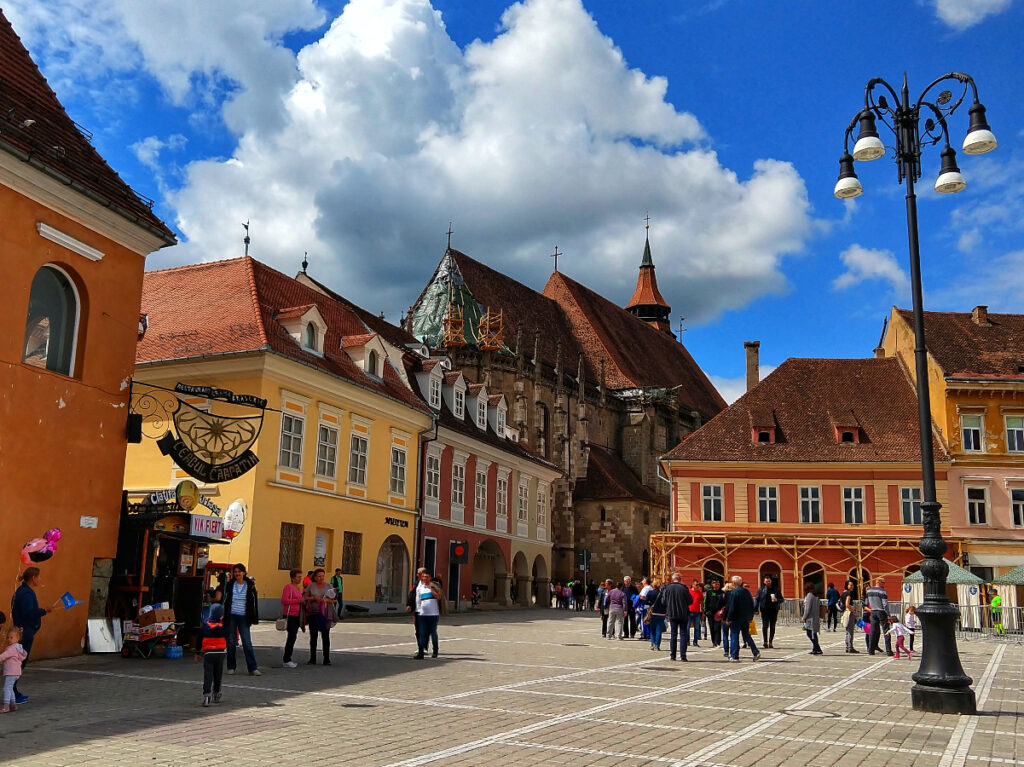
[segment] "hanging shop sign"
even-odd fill
[[[189,480],[185,480],[173,488],[154,492],[147,496],[145,503],[152,506],[165,505],[176,503],[181,509],[191,510],[199,506],[204,506],[218,516],[222,516],[223,512],[217,504],[207,497],[200,495],[196,487],[197,498],[196,503],[189,507],[181,504],[182,492],[191,497],[191,489],[186,486],[190,485],[195,488],[195,484]]]
[[[224,539],[224,522],[221,518],[213,516],[206,516],[194,514],[190,516],[190,532],[192,536],[201,538],[220,539]]]
[[[131,416],[143,418],[143,432],[155,437],[162,453],[172,458],[178,466],[190,476],[205,483],[216,483],[239,478],[256,466],[259,459],[251,449],[261,432],[267,400],[254,396],[236,394],[229,390],[205,386],[195,386],[178,383],[173,390],[132,381]],[[182,396],[201,397],[208,401],[255,409],[259,413],[239,416],[221,414],[197,407],[184,400]]]

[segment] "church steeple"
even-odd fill
[[[648,222],[643,256],[639,269],[638,280],[634,294],[625,308],[630,313],[661,331],[672,334],[669,317],[671,312],[671,308],[662,296],[658,288],[653,260],[651,254],[649,239],[649,224]]]

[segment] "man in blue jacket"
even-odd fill
[[[687,627],[692,599],[689,589],[682,584],[680,573],[674,573],[670,583],[663,588],[661,597],[666,609],[666,617],[670,626],[670,659],[675,660],[677,656],[677,639],[678,643],[680,661],[686,661],[688,640],[687,633]]]
[[[742,636],[746,644],[752,651],[754,661],[760,661],[760,654],[749,632],[749,625],[754,616],[754,599],[748,590],[743,587],[743,579],[739,576],[733,576],[731,580],[734,587],[726,596],[726,601],[723,624],[729,628],[731,638],[730,642],[731,662],[739,662],[739,638]]]

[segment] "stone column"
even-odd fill
[[[537,589],[537,600],[536,607],[545,608],[549,608],[551,603],[550,600],[550,578],[536,578],[535,581]]]
[[[497,591],[495,595],[495,601],[502,606],[511,606],[510,591],[511,575],[507,573],[500,573],[495,575],[495,580]]]
[[[516,575],[518,605],[526,607],[531,606],[531,577],[528,575]]]

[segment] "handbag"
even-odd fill
[[[850,622],[851,618],[851,611],[847,609],[842,614],[841,619],[841,625],[845,628],[847,628]]]
[[[719,621],[724,621],[725,607],[718,609],[714,614],[714,620]]]
[[[752,636],[757,635],[757,629],[755,620],[751,619],[749,623],[748,632]]]
[[[649,626],[652,620],[652,609],[648,608],[645,612],[642,620],[643,624]]]
[[[288,622],[286,617],[281,617],[276,620],[275,625],[276,630],[282,632],[287,631],[287,624]]]

